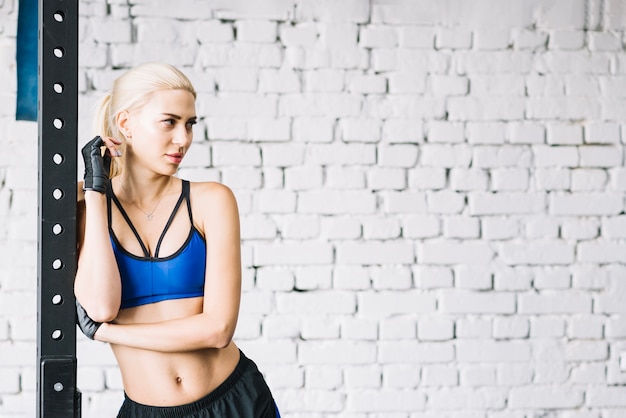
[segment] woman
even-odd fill
[[[129,71],[116,80],[111,91],[102,101],[96,117],[98,136],[84,146],[85,174],[83,183],[79,185],[79,257],[75,285],[78,325],[89,338],[109,343],[120,366],[126,397],[117,417],[279,417],[271,394],[255,364],[243,355],[232,340],[239,311],[241,283],[240,243],[238,211],[233,192],[220,183],[190,183],[173,177],[192,142],[192,128],[197,120],[195,108],[196,92],[187,77],[174,67],[163,64],[144,64]]]

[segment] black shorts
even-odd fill
[[[168,407],[147,406],[135,402],[126,396],[117,417],[122,418],[255,418],[280,418],[280,414],[269,389],[262,375],[253,361],[249,359],[241,352],[239,361],[235,369],[228,378],[213,391],[204,397],[194,402],[184,405]]]

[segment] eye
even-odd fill
[[[173,126],[175,124],[175,120],[173,118],[169,118],[162,121],[166,126]]]
[[[193,128],[193,126],[198,122],[195,120],[191,120],[186,123],[187,129],[189,129],[189,130]]]

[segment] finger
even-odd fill
[[[121,156],[121,152],[116,145],[121,145],[122,143],[121,141],[113,137],[106,137],[105,141],[106,147],[109,152],[109,156],[116,157],[117,157]]]
[[[105,141],[114,143],[114,144],[118,145],[122,144],[122,142],[121,140],[114,137],[107,137],[106,136]]]

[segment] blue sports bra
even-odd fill
[[[189,182],[183,179],[181,194],[169,219],[158,241],[154,256],[151,256],[130,219],[110,187],[107,188],[107,206],[109,231],[113,249],[120,273],[122,285],[122,294],[121,309],[129,308],[162,301],[203,296],[204,290],[206,259],[206,242],[199,232],[193,225],[189,194]],[[159,258],[158,254],[163,239],[184,199],[186,201],[191,227],[188,237],[180,249],[170,256]],[[143,257],[132,254],[123,248],[119,242],[111,226],[111,199],[113,201],[126,221],[139,242],[144,253]]]

